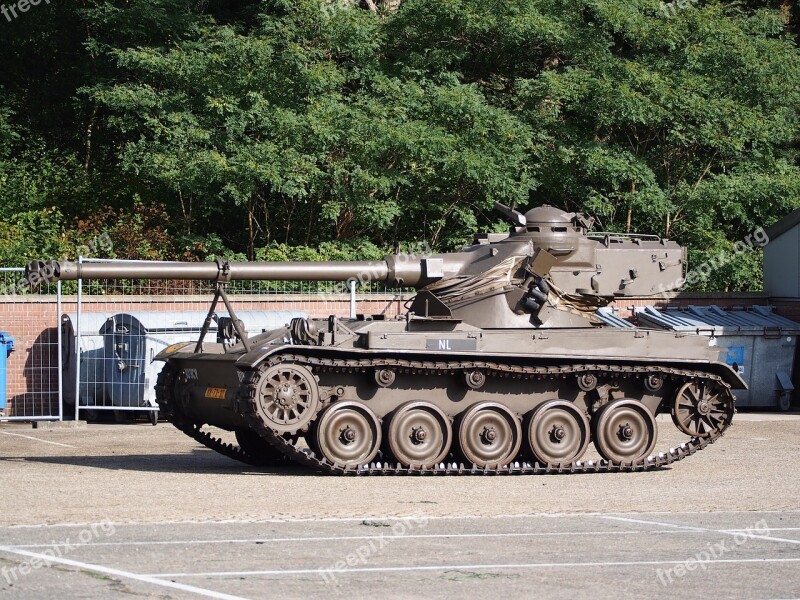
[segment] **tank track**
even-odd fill
[[[159,374],[155,388],[156,392],[156,398],[161,416],[166,419],[177,429],[204,446],[227,457],[252,466],[260,467],[283,462],[279,459],[275,460],[266,460],[249,453],[237,445],[224,442],[207,431],[203,430],[205,424],[192,422],[184,413],[179,404],[172,400],[172,391],[174,387],[176,374],[173,367],[166,363]]]
[[[311,450],[298,447],[296,439],[287,439],[263,426],[256,409],[256,393],[261,369],[246,372],[241,389],[241,404],[251,425],[267,442],[293,462],[325,474],[358,476],[373,475],[539,475],[572,473],[629,472],[656,470],[682,460],[708,447],[722,436],[727,427],[705,438],[694,437],[678,446],[633,462],[617,463],[604,460],[577,461],[571,464],[543,464],[536,462],[513,462],[506,466],[482,467],[460,463],[442,463],[430,468],[408,467],[395,463],[375,462],[357,467],[335,464],[322,457],[317,457]],[[260,366],[264,369],[287,361],[326,371],[369,372],[378,367],[389,367],[413,374],[425,375],[453,373],[480,368],[488,375],[510,378],[555,378],[587,373],[600,374],[613,374],[616,378],[657,373],[687,381],[714,381],[729,390],[730,386],[720,377],[705,371],[652,366],[641,367],[607,364],[576,364],[560,366],[533,367],[478,361],[460,361],[434,362],[397,359],[338,359],[318,358],[295,354],[284,354],[273,358]]]

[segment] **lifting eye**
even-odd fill
[[[567,232],[567,228],[565,227],[552,227],[551,230],[553,232]]]
[[[526,228],[528,232],[540,232],[540,227],[536,226],[530,226]]]

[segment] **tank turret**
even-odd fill
[[[684,278],[685,250],[674,242],[647,235],[589,233],[593,221],[578,213],[569,213],[547,205],[534,208],[523,214],[498,203],[497,208],[513,225],[507,234],[479,234],[470,245],[457,252],[419,255],[397,253],[379,261],[344,262],[240,263],[221,261],[213,263],[144,263],[136,261],[107,263],[33,262],[28,266],[27,277],[31,282],[83,279],[193,279],[225,282],[235,280],[299,280],[383,282],[390,287],[411,287],[420,291],[409,309],[416,317],[459,320],[480,327],[501,328],[576,327],[593,325],[593,313],[616,296],[651,295],[677,288]]]

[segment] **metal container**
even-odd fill
[[[0,332],[0,414],[5,410],[7,401],[7,360],[14,348],[14,340],[7,332]]]
[[[709,337],[709,345],[720,347],[721,359],[738,371],[750,388],[737,392],[737,407],[779,407],[784,410],[789,410],[793,390],[792,377],[797,338],[800,333],[800,324],[773,313],[772,308],[767,306],[753,306],[747,309],[725,310],[717,306],[702,307],[692,306],[685,309],[672,309],[660,311],[650,306],[633,311],[640,325],[680,332],[699,334]]]

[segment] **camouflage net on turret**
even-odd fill
[[[554,308],[582,316],[599,325],[602,321],[596,317],[598,309],[606,306],[611,302],[607,298],[599,296],[595,296],[579,294],[572,294],[565,292],[556,286],[548,276],[547,280],[550,287],[550,291],[548,295],[548,300]]]
[[[472,276],[463,276],[444,279],[428,285],[424,289],[431,292],[449,308],[455,308],[465,303],[494,294],[503,293],[512,287],[522,285],[523,278],[514,278],[513,274],[519,271],[526,258],[510,257],[485,272]]]
[[[444,279],[428,285],[424,289],[431,292],[449,308],[454,309],[474,301],[491,295],[505,293],[514,288],[521,288],[529,277],[533,275],[528,268],[529,257],[510,257],[487,271],[473,276],[463,276]],[[602,323],[595,315],[598,309],[607,305],[611,302],[604,297],[570,293],[566,292],[555,285],[551,278],[546,275],[545,279],[549,286],[548,303],[554,309],[576,314],[595,323]]]

